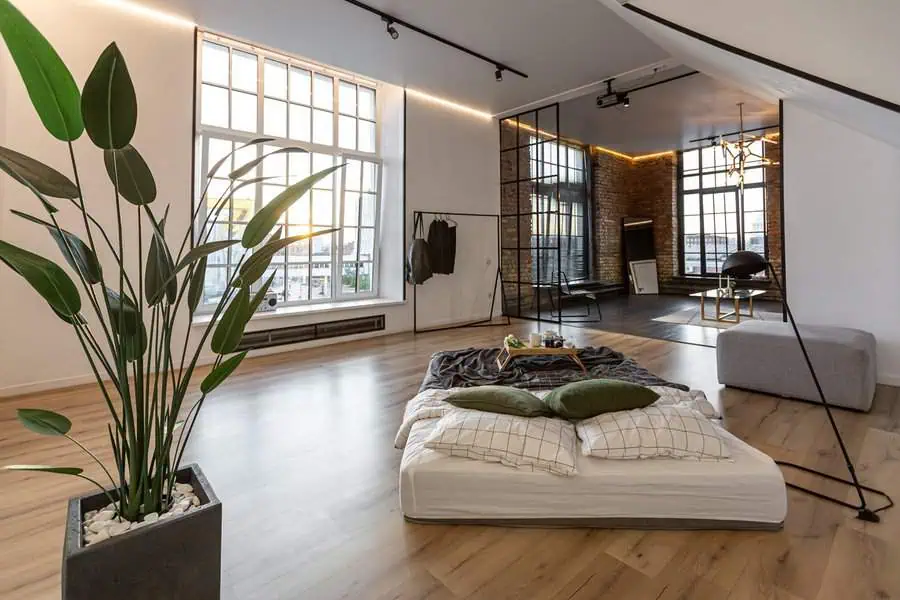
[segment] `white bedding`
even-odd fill
[[[704,461],[685,459],[606,460],[577,454],[577,474],[569,478],[541,472],[525,472],[500,465],[446,455],[424,447],[424,441],[433,429],[442,411],[441,391],[435,390],[416,397],[407,408],[406,417],[397,437],[397,447],[405,447],[400,470],[400,495],[403,514],[412,519],[437,520],[676,519],[750,523],[773,526],[783,522],[786,512],[786,493],[781,472],[770,458],[721,429],[731,453],[731,461]],[[702,392],[675,401],[708,413]]]

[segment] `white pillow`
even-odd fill
[[[730,456],[729,450],[716,427],[702,414],[694,409],[676,406],[658,406],[652,405],[643,409],[606,413],[576,423],[576,431],[582,442],[582,454],[590,456],[611,459],[629,459],[667,457],[676,458],[725,459]]]
[[[533,471],[539,470],[561,475],[573,475],[575,471],[576,437],[573,425],[567,421],[543,417],[530,418],[468,409],[455,408],[448,411],[440,418],[432,432],[424,443],[425,447],[453,456],[465,457],[490,462],[498,462],[506,466]]]

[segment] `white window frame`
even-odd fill
[[[198,36],[195,115],[196,123],[195,139],[198,162],[195,175],[197,192],[195,201],[201,203],[194,231],[199,230],[207,216],[207,205],[200,196],[210,167],[208,140],[212,138],[244,143],[259,137],[275,138],[254,146],[257,158],[262,155],[265,147],[299,147],[309,152],[333,156],[335,165],[355,160],[376,165],[374,240],[371,261],[360,261],[360,230],[372,227],[356,225],[357,237],[356,249],[357,259],[346,264],[371,263],[371,290],[367,292],[343,293],[343,254],[345,230],[344,226],[347,168],[339,170],[334,179],[332,206],[332,223],[341,230],[331,237],[331,293],[329,297],[304,300],[287,301],[288,274],[287,257],[278,267],[284,271],[284,291],[279,306],[303,306],[330,303],[350,302],[379,297],[383,162],[379,154],[381,135],[381,111],[379,85],[372,81],[280,53],[209,32],[200,30]],[[266,58],[311,72],[311,85],[317,73],[332,78],[332,145],[317,144],[263,133],[265,93],[264,69]],[[203,46],[204,41],[255,54],[257,58],[257,130],[253,132],[202,124]],[[367,87],[375,91],[375,151],[371,153],[339,147],[339,120],[342,115],[339,99],[341,81]],[[254,215],[263,205],[263,182],[250,186],[254,191]],[[312,264],[317,262],[312,254],[312,246],[310,241],[310,254],[305,264],[310,266],[308,287],[312,287]],[[231,119],[231,74],[232,64],[229,58],[229,80],[228,91],[228,114]],[[201,314],[211,312],[216,304],[201,302],[197,312]],[[373,121],[359,116],[357,95],[357,147],[359,140],[358,120]],[[224,266],[230,270],[238,262],[230,260],[230,255]],[[310,140],[312,136],[313,109],[310,105]],[[217,221],[232,224],[232,214],[227,221]],[[357,212],[361,219],[361,205]],[[261,165],[257,174],[263,174]],[[243,250],[238,245],[233,250]]]

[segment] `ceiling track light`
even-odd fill
[[[383,17],[382,21],[386,23],[386,31],[393,40],[398,40],[399,34],[398,30],[394,26],[394,21],[387,17]]]
[[[502,82],[503,78],[503,73],[504,69],[503,68],[498,66],[496,69],[495,74],[495,80],[498,82]]]
[[[394,25],[399,25],[409,30],[489,64],[502,71],[507,71],[523,78],[528,78],[527,74],[521,71],[462,45],[445,38],[367,4],[359,0],[344,0],[345,2],[379,17],[386,23],[386,30],[392,39],[397,39],[399,35]]]

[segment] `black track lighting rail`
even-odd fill
[[[597,106],[600,108],[609,108],[623,103],[627,108],[630,103],[629,93],[638,91],[650,88],[667,83],[689,77],[700,73],[696,69],[688,72],[657,81],[655,81],[633,88],[627,90],[615,91],[612,90],[612,85],[615,78],[611,78],[605,81],[607,88],[606,94],[597,97]],[[616,103],[608,103],[604,100],[615,96]]]
[[[507,71],[523,78],[528,78],[527,74],[504,63],[490,58],[486,56],[410,23],[357,0],[344,0],[348,3],[380,17],[385,22],[389,25],[399,25],[454,49],[469,55],[494,66],[500,72]]]

